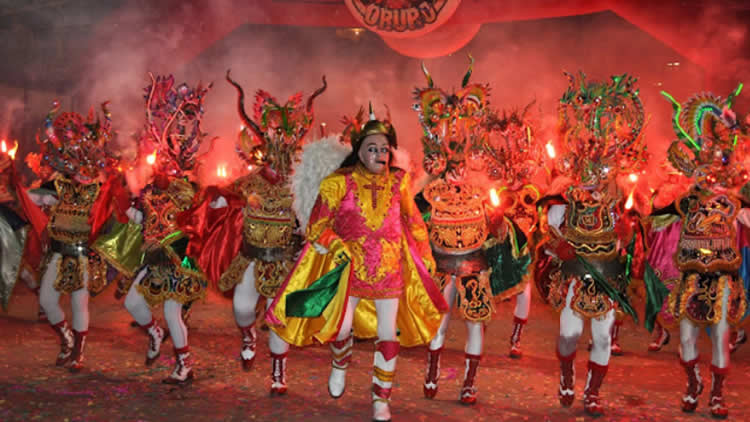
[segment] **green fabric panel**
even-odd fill
[[[644,273],[644,284],[646,292],[646,300],[645,317],[644,325],[650,333],[653,330],[656,318],[669,294],[669,290],[657,276],[652,267],[646,262]]]
[[[341,275],[348,263],[343,263],[317,280],[306,289],[293,292],[287,295],[286,300],[286,316],[291,317],[310,318],[319,317],[337,293]]]

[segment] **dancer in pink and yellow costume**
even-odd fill
[[[430,274],[435,266],[430,250],[427,231],[410,192],[410,179],[407,173],[391,166],[392,149],[397,148],[395,131],[390,123],[376,120],[372,114],[370,120],[351,134],[352,151],[337,170],[320,183],[319,196],[310,216],[306,231],[307,244],[296,264],[267,313],[267,320],[279,336],[289,343],[302,346],[316,342],[329,343],[333,354],[332,369],[328,384],[329,393],[337,399],[344,393],[346,372],[352,356],[353,334],[360,338],[377,338],[374,360],[372,395],[374,421],[389,421],[391,417],[389,405],[399,347],[427,344],[434,336],[447,307]]]

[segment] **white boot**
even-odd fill
[[[351,360],[353,343],[353,338],[351,333],[346,339],[330,342],[330,348],[333,356],[332,363],[332,368],[328,384],[329,395],[334,398],[338,398],[342,396],[345,390],[346,384],[346,371]]]

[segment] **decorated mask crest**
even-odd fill
[[[678,139],[672,142],[668,150],[668,159],[675,168],[686,176],[694,178],[699,187],[708,188],[715,185],[731,188],[747,183],[749,174],[743,165],[745,136],[742,126],[731,107],[734,99],[741,92],[742,84],[725,99],[710,93],[703,93],[695,95],[682,105],[666,92],[661,93],[671,101],[674,110],[673,127]]]
[[[201,122],[204,112],[203,103],[211,85],[204,87],[200,83],[195,89],[184,83],[175,87],[174,76],[154,76],[150,73],[151,83],[145,90],[147,124],[139,139],[139,155],[145,154],[150,164],[156,165],[157,171],[170,176],[181,177],[196,167],[196,155],[206,134],[201,130]]]
[[[647,156],[646,148],[642,143],[642,136],[645,123],[645,115],[638,91],[635,87],[637,79],[627,74],[612,76],[608,82],[594,82],[586,80],[586,75],[581,72],[576,76],[566,73],[570,85],[559,101],[559,127],[560,144],[565,153],[557,163],[559,171],[576,178],[578,183],[584,186],[598,186],[614,180],[615,173],[638,171],[645,163]]]
[[[92,108],[85,120],[80,114],[73,112],[64,112],[58,115],[60,107],[59,102],[55,101],[51,110],[45,119],[43,135],[39,132],[36,139],[40,147],[40,167],[48,166],[56,171],[85,183],[94,181],[107,166],[107,156],[106,146],[113,136],[110,113],[106,102],[101,105],[104,117],[103,121],[98,117]]]
[[[462,181],[468,168],[471,170],[484,168],[486,138],[486,131],[482,124],[487,112],[487,100],[489,85],[469,82],[473,67],[473,59],[470,55],[470,66],[462,81],[461,89],[451,94],[434,86],[432,78],[424,64],[422,64],[422,70],[427,81],[427,87],[414,89],[414,97],[417,101],[412,108],[417,111],[423,131],[422,141],[424,154],[423,166],[428,174],[444,177],[449,180]]]
[[[231,78],[228,70],[225,79],[238,90],[238,112],[244,125],[244,129],[240,135],[236,149],[241,158],[249,165],[259,168],[264,168],[276,178],[286,179],[291,171],[292,163],[302,146],[303,141],[313,122],[313,103],[316,97],[323,93],[327,87],[325,76],[322,77],[323,86],[317,90],[303,103],[302,93],[297,93],[289,98],[286,103],[281,104],[266,91],[260,90],[256,91],[253,120],[246,114],[244,103],[244,89]]]

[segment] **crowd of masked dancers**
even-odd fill
[[[251,371],[256,358],[258,320],[267,323],[271,365],[271,396],[287,393],[286,369],[290,346],[329,345],[332,354],[328,391],[334,399],[343,396],[355,338],[375,339],[371,396],[374,421],[391,421],[390,404],[400,347],[427,346],[423,393],[430,400],[438,394],[441,357],[451,314],[460,315],[466,325],[464,382],[457,397],[462,404],[475,405],[485,326],[492,320],[497,300],[515,299],[509,356],[522,357],[521,336],[529,315],[531,286],[561,315],[556,352],[561,369],[557,394],[562,407],[574,404],[576,347],[587,320],[592,325],[583,407],[590,416],[605,413],[600,391],[612,354],[622,353],[617,339],[624,319],[630,317],[654,333],[648,350],[657,351],[671,340],[670,330],[679,330],[680,358],[688,382],[680,403],[684,412],[695,412],[705,384],[699,369],[697,341],[703,327],[709,327],[711,343],[709,410],[714,418],[728,417],[724,386],[730,365],[730,353],[747,339],[740,325],[747,311],[746,275],[750,250],[750,187],[744,161],[747,155],[750,120],[738,117],[732,106],[743,85],[725,97],[702,92],[681,103],[665,92],[663,107],[672,107],[675,138],[668,148],[661,185],[638,189],[637,179],[654,161],[645,145],[646,114],[634,77],[624,74],[602,81],[588,80],[584,74],[565,74],[570,83],[556,105],[559,118],[554,140],[542,142],[533,104],[495,109],[488,104],[489,85],[470,81],[473,58],[459,89],[449,92],[437,86],[424,64],[425,86],[414,89],[414,111],[422,130],[423,171],[418,171],[405,159],[389,117],[377,117],[372,105],[344,118],[341,134],[313,138],[313,102],[326,88],[326,82],[305,100],[300,93],[283,102],[258,89],[250,116],[245,109],[245,92],[227,71],[226,80],[238,90],[237,109],[243,127],[235,146],[248,171],[227,186],[204,186],[196,176],[205,159],[198,151],[207,134],[200,127],[210,86],[176,85],[173,76],[153,76],[145,92],[145,117],[134,161],[122,158],[110,146],[116,126],[105,102],[100,113],[62,112],[55,102],[36,138],[39,150],[24,157],[39,180],[25,187],[16,167],[16,146],[3,141],[0,161],[0,300],[7,306],[17,279],[38,291],[41,312],[61,341],[56,366],[82,371],[89,324],[89,299],[112,283],[147,340],[145,365],[152,365],[160,355],[165,336],[172,338],[176,366],[163,382],[183,385],[195,378],[185,318],[212,287],[232,297],[242,369]],[[133,198],[123,173],[133,168],[148,168],[148,181]],[[62,294],[71,295],[72,319],[69,323],[59,301]],[[631,295],[643,291],[645,310],[634,310]],[[163,306],[164,324],[151,314],[154,306]],[[255,309],[265,297],[266,311]]]

